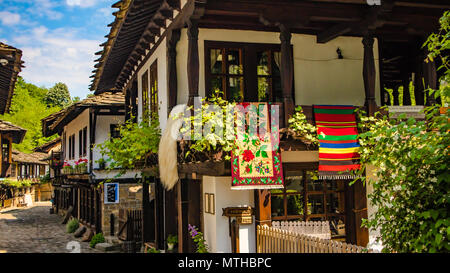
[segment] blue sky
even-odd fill
[[[94,53],[100,50],[99,44],[103,43],[107,38],[103,37],[109,33],[107,25],[114,20],[112,12],[117,11],[110,6],[118,0],[0,0],[0,41],[21,49],[23,53],[22,59],[25,63],[25,67],[20,74],[26,81],[40,86],[51,87],[57,82],[62,82],[66,83],[72,96],[78,96],[83,99],[90,93],[89,88],[91,71],[94,70],[94,60],[98,58]]]

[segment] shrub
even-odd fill
[[[73,233],[78,229],[79,225],[79,223],[77,219],[75,218],[71,220],[66,224],[66,229],[67,233]]]
[[[100,243],[104,243],[105,241],[105,239],[102,233],[98,233],[96,234],[92,237],[92,238],[90,242],[90,246],[91,248],[95,248],[96,244]]]

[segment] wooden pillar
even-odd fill
[[[436,66],[434,61],[426,60],[423,63],[423,68],[425,85],[425,89],[428,89],[437,90],[437,77]],[[434,96],[434,92],[430,97],[429,92],[429,90],[426,90],[426,94],[425,95],[427,98],[426,105],[431,105],[436,104],[436,100]]]
[[[397,105],[401,105],[399,103],[399,85],[395,85],[394,87],[393,85],[393,104],[397,106]]]
[[[265,225],[271,226],[271,195],[269,190],[255,190],[255,218],[256,226],[258,225],[262,225],[267,224]]]
[[[294,101],[292,96],[293,76],[293,58],[291,44],[291,38],[292,36],[290,31],[285,25],[281,24],[280,25],[281,54],[281,65],[280,69],[283,99],[284,109],[284,126],[287,126],[289,118],[293,115],[295,106],[294,105]]]
[[[150,220],[151,215],[150,210],[149,189],[149,183],[148,179],[144,178],[142,178],[142,182],[143,188],[142,192],[143,196],[142,197],[142,202],[143,220],[142,235],[143,243],[150,242],[152,229],[150,225],[153,222],[151,218]]]
[[[131,87],[130,92],[131,92],[130,96],[131,104],[131,110],[132,122],[135,123],[137,122],[138,108],[137,100],[138,94],[138,85],[137,80],[134,80]]]
[[[365,105],[367,108],[368,114],[372,116],[375,112],[377,108],[375,97],[375,88],[376,74],[373,50],[374,38],[370,34],[366,34],[363,38],[362,42],[364,47],[363,72],[364,85],[365,91]]]
[[[188,105],[193,105],[194,101],[194,98],[198,96],[199,82],[199,64],[198,41],[198,32],[199,34],[198,25],[198,20],[191,19],[187,21],[188,27],[187,31],[188,39],[188,60],[187,65],[188,87],[189,92],[188,99]]]
[[[357,181],[354,185],[354,210],[353,210],[355,217],[356,242],[357,246],[361,246],[366,247],[369,241],[368,229],[361,227],[362,219],[368,219],[367,204],[366,187],[362,181]]]
[[[131,89],[129,89],[125,91],[125,121],[128,121],[130,118],[132,109],[131,102]]]
[[[410,84],[409,73],[405,71],[402,73],[402,77],[403,95],[403,105],[406,106],[411,105],[411,97],[409,89],[409,82]]]
[[[167,38],[167,83],[169,98],[168,111],[168,115],[172,109],[177,103],[177,90],[178,92],[177,83],[177,65],[176,58],[177,54],[176,47],[181,35],[180,29],[174,29],[169,32]],[[197,52],[198,55],[198,49]]]
[[[425,103],[425,99],[423,80],[423,66],[422,64],[424,59],[422,53],[418,53],[420,54],[416,57],[415,67],[414,88],[414,92],[416,105],[424,105]]]

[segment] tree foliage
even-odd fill
[[[108,162],[108,169],[115,169],[120,168],[122,173],[127,169],[134,169],[136,165],[142,163],[147,164],[150,156],[157,153],[161,134],[159,127],[159,123],[157,119],[152,119],[150,124],[146,122],[136,123],[129,121],[119,126],[120,134],[120,138],[111,138],[101,144],[97,145],[102,156],[106,157],[105,161]]]
[[[444,106],[450,102],[450,61],[448,53],[450,49],[450,11],[446,11],[439,21],[440,23],[440,29],[438,33],[434,33],[430,35],[424,45],[427,49],[429,53],[426,61],[439,61],[441,65],[438,67],[438,71],[442,71],[443,73],[440,79],[441,86],[439,92],[435,92],[435,97],[440,96]],[[430,91],[433,93],[434,89]]]
[[[20,151],[27,153],[32,152],[32,149],[45,143],[55,138],[57,136],[43,137],[42,130],[41,119],[60,110],[61,106],[51,103],[47,103],[50,91],[54,92],[62,88],[66,88],[63,92],[68,94],[67,85],[60,83],[57,84],[49,90],[44,87],[39,87],[33,84],[25,82],[23,78],[18,77],[15,87],[14,95],[13,96],[9,113],[0,116],[0,119],[10,122],[27,130],[25,137],[22,143],[18,144],[14,144],[14,148]]]
[[[370,203],[376,207],[376,211],[368,220],[364,221],[364,225],[372,230],[379,229],[380,237],[384,247],[383,251],[392,252],[450,252],[450,183],[449,164],[450,160],[449,111],[440,115],[438,105],[425,108],[426,119],[421,121],[412,118],[406,119],[406,115],[401,115],[396,119],[386,117],[378,118],[360,115],[359,129],[363,132],[359,136],[361,147],[360,151],[362,167],[356,175],[360,176],[373,187],[373,192],[369,195]],[[442,95],[448,99],[450,68],[447,52],[450,45],[449,35],[450,12],[446,12],[440,21],[441,28],[439,33],[431,35],[426,44],[430,53],[427,61],[439,58],[442,63],[439,69],[444,69],[441,80],[441,92],[435,92],[436,98]],[[374,166],[376,171],[372,174],[367,174],[369,178],[365,178],[366,167],[370,165]]]
[[[56,83],[53,87],[49,89],[45,97],[45,101],[47,105],[51,107],[55,106],[60,107],[64,107],[72,103],[72,102],[68,88],[66,84],[59,82],[60,83]]]

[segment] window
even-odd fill
[[[142,88],[142,104],[143,106],[142,110],[143,120],[148,120],[149,102],[149,90],[148,71],[145,71],[141,78]]]
[[[83,130],[83,156],[87,156],[87,127],[84,127]]]
[[[158,115],[159,106],[158,99],[158,84],[157,65],[157,61],[156,59],[150,67],[150,109],[152,117],[156,118]]]
[[[69,152],[68,157],[70,159],[74,159],[75,157],[75,134],[74,134],[70,136],[69,137],[69,142],[68,140],[69,147],[68,147]]]
[[[275,44],[232,43],[228,42],[205,41],[205,64],[206,85],[207,95],[211,95],[215,90],[219,90],[223,92],[226,99],[233,101],[282,102],[282,95],[280,71],[281,57],[279,45]]]
[[[118,124],[110,124],[110,134],[111,138],[120,138],[120,132]]]
[[[79,138],[79,157],[82,157],[83,155],[83,130],[79,130],[79,134],[78,132]]]
[[[5,138],[0,139],[2,140],[2,161],[5,162],[5,163],[10,161],[10,140]]]
[[[68,159],[71,159],[72,151],[72,142],[71,144],[72,140],[72,138],[73,137],[69,136],[68,143]]]
[[[285,188],[281,190],[271,190],[271,200],[272,220],[282,220],[321,221],[325,220],[330,221],[330,228],[332,232],[332,237],[336,237],[335,238],[346,235],[341,233],[345,223],[345,181],[341,180],[318,180],[317,171],[305,169],[303,170],[291,170],[286,167],[285,176]]]

